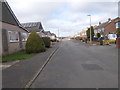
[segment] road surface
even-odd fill
[[[58,50],[53,56],[50,61],[46,66],[39,76],[37,78],[33,84],[32,84],[31,88],[117,88],[118,86],[118,53],[116,48],[112,46],[99,46],[89,45],[78,41],[70,40],[65,40],[67,41],[62,41],[62,42],[59,49]]]

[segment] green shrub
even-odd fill
[[[44,41],[45,47],[49,48],[50,46],[50,38],[48,37],[42,37],[43,41]]]
[[[87,38],[87,41],[90,41],[90,38]]]
[[[97,33],[97,38],[101,37],[101,34],[99,33]]]
[[[87,43],[87,37],[85,40],[85,43]]]
[[[117,37],[120,37],[120,28],[117,28],[116,34],[117,32]]]
[[[82,38],[78,39],[81,40],[82,40]]]
[[[82,42],[85,42],[84,38],[83,40],[82,38]]]
[[[42,38],[34,31],[32,32],[30,33],[32,34],[30,34],[26,43],[26,52],[29,53],[38,53],[44,51],[45,51],[45,45]]]

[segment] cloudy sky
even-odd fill
[[[60,36],[69,36],[73,35],[82,30],[86,30],[87,27],[89,27],[89,20],[90,20],[88,16],[86,16],[90,14],[92,17],[92,25],[98,25],[99,22],[104,22],[108,20],[108,18],[116,18],[118,15],[118,0],[106,0],[106,2],[98,0],[93,0],[88,2],[87,0],[79,0],[41,0],[7,0],[10,6],[17,17],[21,23],[32,22],[42,22],[42,24],[45,30],[46,31],[50,30],[52,32],[58,34],[58,29],[60,33]]]

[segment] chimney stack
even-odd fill
[[[108,18],[108,21],[111,21],[111,18]]]
[[[101,23],[102,22],[99,22],[99,26]]]

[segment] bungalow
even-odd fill
[[[98,33],[99,33],[103,36],[106,36],[111,33],[116,33],[116,26],[119,24],[117,24],[120,20],[120,18],[118,17],[116,18],[111,20],[110,18],[108,19],[109,20],[103,23],[99,22],[99,25],[94,28],[95,37],[97,34]]]
[[[1,30],[0,31],[1,35],[0,35],[2,38],[0,41],[0,42],[2,45],[2,50],[0,47],[0,49],[2,53],[0,53],[0,57],[1,55],[5,55],[13,53],[19,51],[23,49],[25,49],[25,45],[28,35],[27,37],[28,33],[27,29],[23,28],[19,21],[18,20],[15,15],[6,1],[2,2],[0,0],[0,5],[2,6],[0,6],[2,9],[1,8],[2,12],[2,13],[0,17],[3,17],[1,18],[0,19],[0,23],[2,26]]]
[[[57,36],[53,33],[51,33],[51,39],[54,39],[52,40],[56,39]]]
[[[51,38],[50,36],[51,40],[56,41],[56,37],[58,37],[53,33],[51,33]]]
[[[21,25],[28,30],[29,30],[29,32],[35,31],[36,32],[41,36],[39,37],[45,37],[44,30],[42,26],[41,22],[32,22],[28,23],[22,23]]]
[[[44,31],[44,33],[46,37],[50,37],[51,39],[51,32],[49,31]]]

